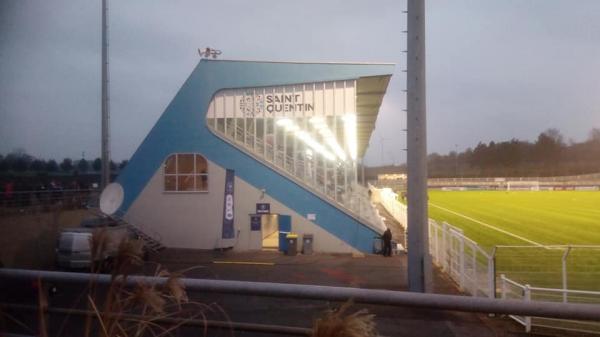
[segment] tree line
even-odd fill
[[[82,159],[76,160],[69,158],[64,158],[60,163],[54,159],[46,160],[32,156],[21,150],[15,150],[5,155],[0,155],[0,173],[24,173],[28,172],[39,173],[79,173],[83,174],[90,173],[96,173],[101,171],[102,164],[102,160],[98,158],[91,160]],[[111,172],[115,173],[124,168],[127,164],[128,160],[124,160],[117,164],[111,160],[110,165]]]
[[[433,153],[428,156],[428,170],[429,177],[486,177],[501,176],[506,177],[529,176],[547,176],[576,175],[600,172],[600,129],[595,128],[590,131],[587,139],[581,142],[565,141],[563,136],[558,129],[553,128],[544,131],[532,142],[515,139],[499,142],[490,141],[489,143],[480,142],[473,148],[468,148],[462,152],[453,151],[445,155]]]

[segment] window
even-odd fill
[[[208,192],[208,167],[206,159],[202,156],[198,154],[171,154],[166,160],[164,164],[164,191],[169,192]]]

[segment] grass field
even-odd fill
[[[429,216],[438,221],[445,221],[462,229],[466,235],[488,250],[497,245],[509,245],[530,246],[539,248],[502,248],[497,251],[497,270],[520,282],[543,287],[561,287],[561,258],[564,250],[537,247],[541,245],[600,245],[600,192],[586,191],[444,191],[431,190],[429,194]],[[600,249],[578,249],[571,249],[568,259],[569,288],[600,290]]]

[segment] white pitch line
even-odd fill
[[[441,209],[445,211],[464,218],[492,229],[502,233],[532,244],[536,246],[544,247],[544,245],[526,238],[507,231],[481,221],[460,213],[451,210],[434,204],[430,202],[429,205]]]

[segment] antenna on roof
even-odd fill
[[[213,57],[211,58],[216,59],[222,52],[221,50],[213,49],[209,47],[206,47],[204,50],[200,49],[198,49],[198,51],[199,55],[203,58],[208,58]]]

